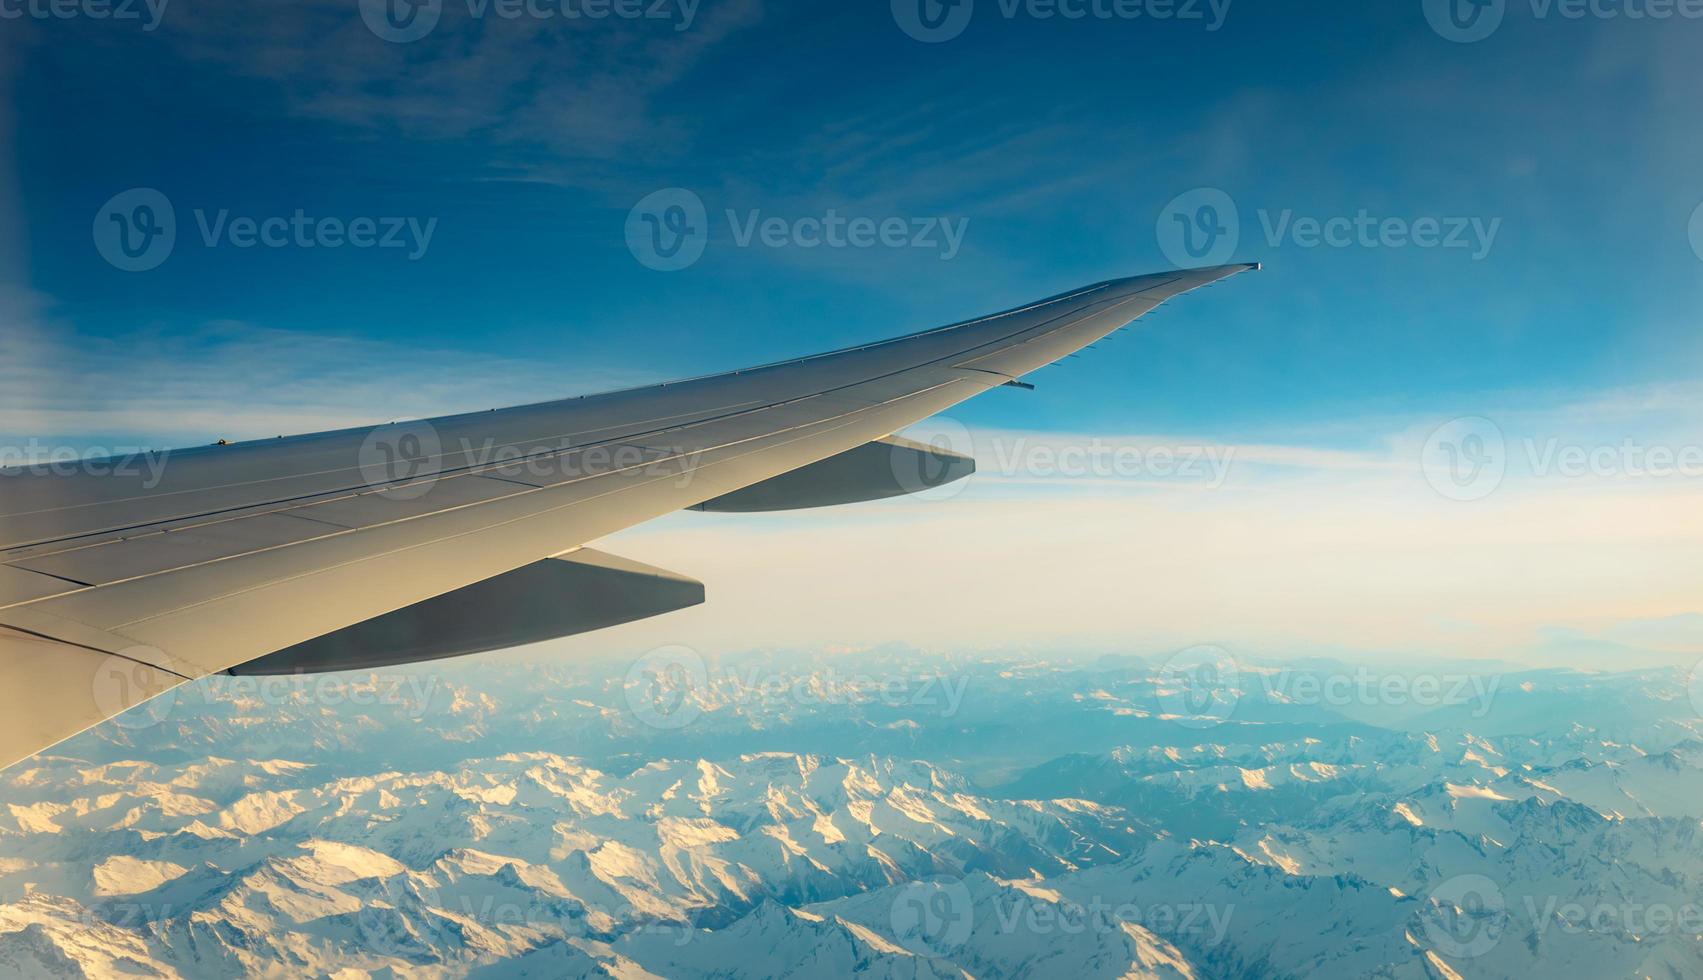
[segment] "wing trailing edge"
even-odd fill
[[[582,548],[566,555],[548,558],[452,592],[419,602],[233,667],[225,672],[236,675],[274,675],[371,668],[446,658],[525,645],[615,626],[702,604],[705,586],[695,579],[591,549]]]

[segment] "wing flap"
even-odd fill
[[[579,549],[571,554],[541,560],[496,577],[403,608],[230,668],[232,674],[257,675],[371,668],[508,648],[605,628],[671,612],[704,602],[704,585],[695,579],[591,549]]]
[[[183,530],[159,531],[15,561],[12,566],[88,585],[102,585],[292,544],[333,533],[336,527],[284,513],[262,513],[239,519],[206,524]]]
[[[920,492],[970,476],[975,470],[974,459],[939,446],[930,446],[898,437],[886,437],[696,505],[693,509],[711,512],[749,513],[781,511],[870,501]]]
[[[32,601],[76,590],[84,586],[25,569],[0,564],[0,607]]]

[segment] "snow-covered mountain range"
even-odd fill
[[[227,677],[197,685],[165,707],[129,715],[0,775],[0,974],[24,976],[631,977],[1473,977],[1703,976],[1703,726],[1686,671],[1596,674],[1483,667],[1460,699],[1416,699],[1424,675],[1366,680],[1358,667],[1237,664],[1179,700],[1176,665],[1122,657],[1070,662],[948,657],[885,650],[837,656],[769,655],[728,663],[547,667],[452,664],[425,672],[262,683]]]

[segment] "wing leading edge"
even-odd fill
[[[1114,280],[979,319],[877,343],[715,376],[503,410],[149,456],[70,474],[0,471],[0,687],[14,693],[0,703],[0,766],[25,757],[177,684],[230,668],[572,551],[593,539],[673,511],[706,504],[854,449],[1077,351],[1182,293],[1258,266],[1233,265]]]

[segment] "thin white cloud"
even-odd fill
[[[1646,662],[1695,661],[1703,584],[1703,475],[1559,475],[1511,470],[1504,482],[1482,500],[1450,500],[1428,483],[1418,450],[1434,420],[1413,420],[1394,433],[1365,432],[1365,452],[1131,436],[1127,445],[1207,445],[1247,460],[1223,486],[1134,475],[978,474],[961,494],[941,501],[905,499],[825,510],[750,516],[685,514],[613,536],[602,547],[702,578],[708,585],[708,605],[612,634],[602,645],[683,642],[718,651],[830,641],[858,645],[900,640],[922,644],[1154,651],[1206,642],[1228,644],[1248,654],[1326,649],[1557,662],[1556,629],[1594,637]],[[1606,401],[1664,406],[1637,416],[1652,442],[1675,420],[1669,398],[1620,392],[1527,414],[1509,428],[1512,454],[1529,430],[1585,440],[1604,433],[1595,409]],[[986,432],[976,446],[1029,437],[1057,449],[1085,437]],[[1583,664],[1575,643],[1565,662]],[[1612,431],[1621,440],[1629,414]]]
[[[651,153],[681,146],[662,96],[727,37],[759,19],[762,6],[755,0],[690,5],[691,20],[684,21],[685,4],[664,5],[674,18],[502,16],[511,6],[446,2],[431,34],[405,44],[382,41],[364,25],[355,0],[311,0],[302,3],[214,5],[166,22],[165,31],[193,55],[237,73],[277,82],[289,108],[299,114],[383,132],[429,139],[479,138],[496,147],[547,149],[558,160],[614,160],[639,147]],[[539,3],[528,9],[559,12],[560,6]]]
[[[1,379],[37,383],[0,385],[0,432],[7,441],[57,439],[102,446],[173,446],[318,431],[399,418],[422,417],[512,405],[634,385],[657,379],[643,368],[615,369],[580,368],[565,376],[554,363],[497,354],[427,348],[375,340],[329,337],[226,321],[187,331],[139,331],[117,337],[91,337],[38,331],[7,333]]]
[[[1056,495],[1043,500],[900,501],[827,511],[814,518],[685,514],[616,536],[599,546],[701,578],[709,585],[707,605],[604,638],[601,645],[682,642],[717,651],[826,642],[868,644],[897,640],[932,645],[1154,650],[1206,642],[1227,644],[1245,653],[1327,647],[1458,656],[1531,656],[1554,623],[1601,630],[1623,620],[1696,612],[1703,589],[1703,524],[1694,492],[1517,493],[1473,505],[1444,500],[1425,488],[1385,480],[1347,482],[1334,494],[1316,490],[1243,493]]]

